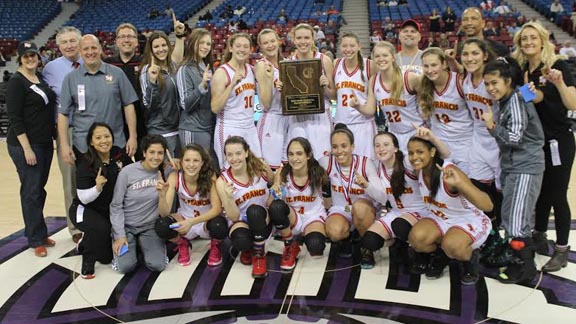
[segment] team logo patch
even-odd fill
[[[106,75],[105,77],[105,81],[108,83],[113,83],[114,79],[112,75]]]

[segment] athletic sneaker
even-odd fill
[[[81,277],[84,279],[91,279],[95,278],[95,271],[94,266],[95,268],[95,262],[86,258],[82,257],[82,262]]]
[[[258,254],[254,254],[252,257],[252,274],[253,278],[263,278],[267,276],[267,265],[266,256],[264,255]]]
[[[245,250],[247,251],[242,251],[240,255],[240,262],[244,265],[248,265],[252,264],[252,259],[253,251],[251,250]]]
[[[181,237],[177,244],[178,256],[178,263],[182,266],[188,266],[190,263],[189,242],[188,240],[182,237]]]
[[[470,261],[464,261],[460,262],[461,271],[461,275],[460,280],[462,285],[475,285],[479,278],[479,250],[474,250],[471,257]]]
[[[210,249],[207,263],[208,265],[213,267],[214,266],[220,265],[222,262],[221,244],[222,242],[221,240],[213,239],[211,239],[210,244]]]
[[[445,267],[448,265],[449,259],[439,247],[436,251],[431,254],[430,258],[430,262],[427,269],[425,273],[427,279],[433,280],[441,278],[443,275]]]
[[[375,264],[374,253],[370,250],[362,247],[360,250],[361,254],[361,258],[360,265],[362,269],[370,269],[374,268]]]
[[[339,256],[343,258],[348,258],[352,257],[352,251],[353,247],[352,246],[352,242],[350,238],[345,239],[338,242],[339,252]]]
[[[430,256],[428,253],[416,252],[413,248],[409,248],[408,252],[410,260],[410,273],[416,275],[420,275],[426,273],[429,265]]]
[[[281,269],[286,270],[291,270],[295,267],[296,259],[300,251],[300,246],[297,241],[293,240],[290,244],[284,246],[284,248],[280,265]]]

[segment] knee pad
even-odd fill
[[[221,216],[216,216],[215,218],[211,219],[207,222],[206,227],[209,233],[210,237],[215,239],[222,240],[226,238],[228,230],[228,226],[227,222],[225,218]]]
[[[322,255],[324,251],[326,238],[322,233],[318,232],[312,232],[304,236],[304,242],[308,250],[311,255]]]
[[[257,205],[252,205],[248,207],[246,214],[247,216],[247,221],[255,242],[261,242],[267,239],[271,232],[270,224],[266,224],[267,211],[264,207]]]
[[[371,251],[376,251],[380,249],[384,246],[385,240],[378,234],[374,232],[370,231],[366,231],[362,239],[362,246],[367,249]]]
[[[231,233],[230,237],[232,244],[234,248],[240,251],[246,251],[252,249],[253,242],[251,233],[247,228],[241,227],[236,229]]]
[[[412,227],[412,226],[408,221],[404,219],[399,217],[392,221],[391,226],[392,229],[396,237],[397,238],[403,241],[408,242],[409,234]]]
[[[290,207],[282,200],[274,200],[270,205],[268,209],[269,216],[271,222],[277,230],[282,230],[288,228],[290,225],[289,215],[290,213]]]
[[[169,225],[175,222],[176,222],[176,220],[170,216],[166,217],[162,217],[157,219],[155,223],[155,230],[157,234],[161,239],[165,240],[169,240],[177,237],[178,236],[178,232],[174,230],[169,228]]]

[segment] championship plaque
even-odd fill
[[[318,59],[310,59],[312,60],[284,61],[280,61],[280,79],[283,84],[281,93],[282,107],[282,113],[286,115],[311,114],[324,113],[325,109],[324,104],[324,88],[320,86],[320,77],[322,74],[322,62]]]

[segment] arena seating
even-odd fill
[[[479,1],[435,0],[409,1],[409,4],[405,6],[396,6],[390,7],[377,5],[377,0],[369,0],[370,32],[377,31],[382,32],[382,27],[385,17],[390,17],[396,28],[399,28],[403,21],[410,18],[419,22],[421,26],[421,31],[422,39],[420,48],[427,46],[425,44],[429,36],[429,22],[428,18],[433,9],[437,9],[441,16],[447,6],[450,6],[458,18],[458,20],[455,25],[456,32],[460,25],[460,18],[464,10],[468,7],[478,6]],[[492,21],[496,27],[501,21],[507,24],[515,21],[515,17],[501,17],[495,14],[485,14],[486,21]],[[492,37],[495,40],[511,46],[512,42],[512,38],[506,33],[501,35]],[[452,45],[459,37],[455,32],[448,32],[448,39]],[[395,39],[391,42],[397,45],[399,50],[399,42]],[[437,33],[435,37],[436,42],[439,36]]]
[[[160,16],[150,20],[147,16],[151,8],[155,7],[162,13],[169,4],[174,11],[178,19],[182,21],[186,20],[211,1],[209,0],[171,1],[167,0],[144,0],[138,1],[124,0],[112,1],[84,0],[75,15],[73,19],[69,20],[66,25],[78,27],[83,33],[115,32],[115,27],[124,22],[129,22],[135,25],[138,30],[148,29],[169,32],[173,28],[172,17]]]
[[[2,0],[0,3],[0,34],[0,50],[5,57],[11,57],[15,52],[19,41],[30,39],[52,20],[61,10],[60,4],[55,0]]]

